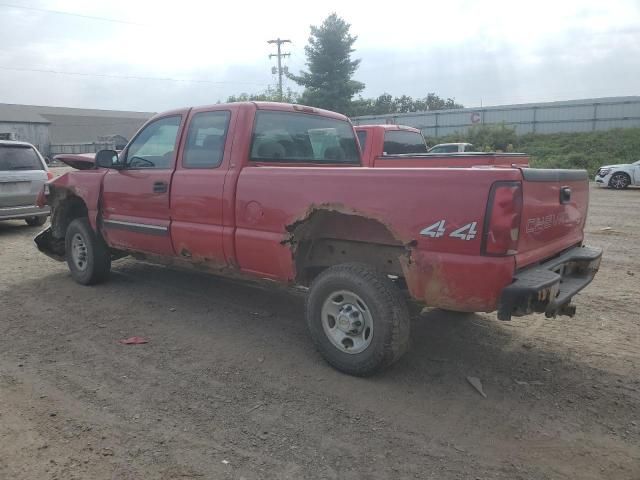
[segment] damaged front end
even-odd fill
[[[40,232],[34,239],[34,242],[39,251],[51,258],[58,261],[65,261],[65,238],[54,238],[52,228],[50,225],[49,227]]]

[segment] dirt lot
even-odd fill
[[[97,287],[81,287],[72,282],[65,265],[41,256],[30,243],[35,230],[18,221],[0,224],[0,479],[301,479],[305,478],[352,479],[640,479],[640,254],[640,190],[617,192],[593,188],[587,242],[605,248],[602,268],[594,283],[577,300],[578,314],[574,319],[537,316],[501,323],[491,314],[463,316],[434,310],[413,319],[412,351],[393,368],[371,379],[350,378],[329,368],[313,349],[303,321],[303,297],[199,274],[122,260],[115,264],[111,282]],[[488,398],[481,397],[466,381],[467,375],[481,378]],[[135,335],[148,337],[147,345],[123,346],[117,340]]]

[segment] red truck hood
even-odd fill
[[[91,169],[95,168],[95,153],[86,153],[84,154],[59,154],[53,157],[54,159],[62,162],[76,169],[80,170],[84,170]]]

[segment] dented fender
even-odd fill
[[[490,312],[497,309],[500,294],[513,280],[515,261],[513,257],[494,257],[472,256],[413,250],[410,257],[400,259],[410,294],[413,298],[429,306],[464,312]]]
[[[102,190],[102,181],[107,171],[106,169],[90,169],[88,170],[79,170],[69,172],[57,178],[49,183],[49,194],[46,198],[46,202],[52,209],[52,217],[53,234],[55,237],[64,236],[64,232],[57,231],[55,223],[56,217],[56,210],[68,197],[73,196],[77,197],[82,200],[86,207],[89,221],[93,229],[97,231],[97,219],[99,211],[99,203]]]
[[[57,261],[64,261],[65,259],[64,253],[65,249],[64,244],[64,239],[55,238],[52,233],[52,227],[50,226],[34,237],[34,243],[40,252]]]

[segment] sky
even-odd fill
[[[276,52],[266,41],[277,37],[289,39],[287,65],[294,74],[305,67],[304,47],[309,39],[309,25],[319,25],[333,11],[351,24],[351,32],[358,37],[353,56],[362,60],[354,78],[367,84],[362,96],[373,97],[385,93],[423,97],[431,91],[469,107],[640,94],[640,0],[539,0],[535,1],[469,0],[382,2],[345,0],[301,1],[201,1],[115,0],[103,1],[67,0],[0,0],[0,103],[12,103],[157,112],[177,107],[214,103],[234,94],[259,92],[276,83],[269,54]],[[300,90],[292,81],[285,81],[285,87]]]

